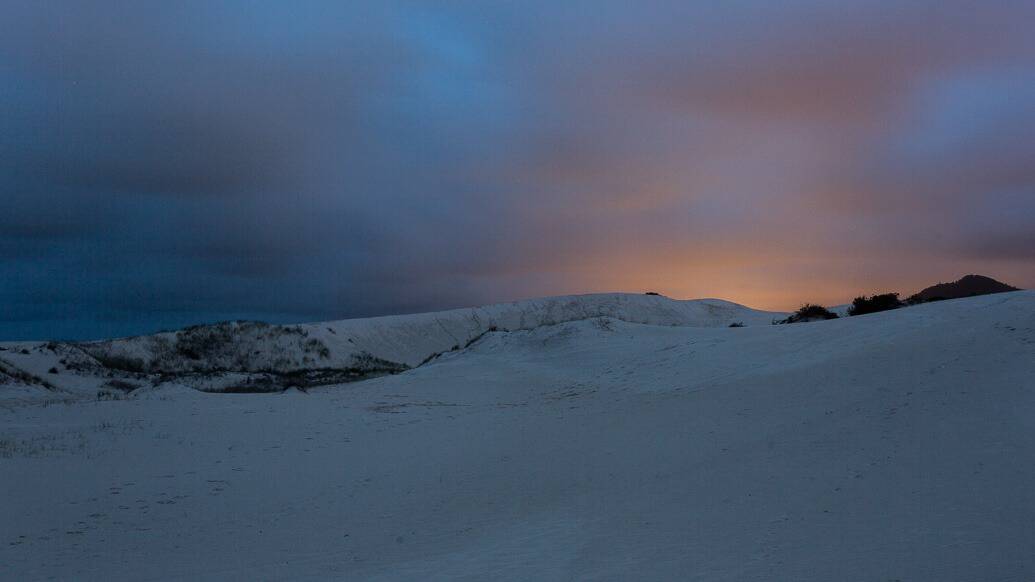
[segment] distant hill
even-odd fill
[[[929,301],[945,299],[951,299],[1014,291],[1018,291],[1018,288],[1003,283],[991,278],[979,275],[967,275],[956,281],[949,283],[941,283],[927,288],[908,298],[912,302]]]
[[[719,299],[675,300],[657,295],[612,293],[540,298],[495,305],[438,312],[289,325],[239,321],[197,326],[152,335],[88,342],[33,342],[0,344],[0,383],[42,384],[48,382],[65,393],[107,398],[109,393],[119,398],[147,384],[174,382],[208,392],[271,392],[294,386],[304,387],[348,382],[411,370],[450,352],[462,351],[489,334],[523,331],[577,321],[602,318],[663,327],[726,327],[734,323],[750,326],[769,326],[774,319],[786,317],[786,313],[760,311]]]

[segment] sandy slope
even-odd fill
[[[605,316],[627,322],[667,326],[724,327],[734,323],[765,326],[787,314],[754,310],[741,305],[717,299],[677,300],[651,295],[615,293],[552,297],[450,311],[291,325],[271,325],[253,322],[229,322],[143,336],[84,343],[52,342],[0,342],[0,387],[0,400],[95,398],[98,394],[110,392],[112,379],[131,387],[177,384],[207,391],[238,389],[276,391],[292,385],[336,383],[414,368],[446,352],[462,349],[492,330],[516,331]],[[18,380],[5,372],[20,373],[24,383],[35,384],[35,388],[13,389]],[[319,375],[300,382],[298,373]]]
[[[279,395],[213,395],[170,389],[131,401],[0,407],[0,572],[9,579],[195,579],[878,580],[1035,580],[1035,292],[1020,292],[931,304],[855,318],[786,326],[703,328],[642,325],[601,318],[486,336],[472,346],[407,373],[340,387]]]
[[[767,325],[784,314],[754,310],[738,304],[715,299],[675,300],[660,296],[613,293],[552,297],[479,307],[429,313],[323,322],[293,326],[232,326],[227,332],[232,341],[226,350],[207,349],[200,359],[186,357],[172,346],[177,339],[174,332],[95,343],[90,347],[91,353],[137,358],[161,371],[178,371],[220,368],[253,371],[270,368],[289,369],[320,367],[345,367],[356,365],[357,359],[368,356],[409,367],[415,367],[432,355],[460,347],[492,329],[523,330],[565,322],[605,316],[629,322],[659,325],[717,327],[739,322],[749,325]]]

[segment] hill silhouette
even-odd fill
[[[910,302],[934,301],[945,299],[951,299],[1014,291],[1018,291],[1019,289],[986,276],[976,275],[967,275],[956,281],[949,283],[941,283],[927,288],[915,294],[909,298]]]

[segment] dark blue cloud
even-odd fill
[[[518,3],[324,2],[262,5],[251,2],[68,2],[13,1],[0,8],[0,281],[0,338],[108,336],[236,317],[289,321],[417,311],[548,293],[651,288],[679,295],[719,295],[768,307],[788,307],[805,300],[844,300],[864,281],[904,290],[976,270],[1032,287],[1035,175],[1031,172],[1035,42],[1027,27],[1035,15],[1031,2],[705,2],[526,2]]]

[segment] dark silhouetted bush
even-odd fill
[[[728,327],[733,328],[738,328],[745,327],[743,322],[734,322],[728,325]]]
[[[121,391],[125,393],[131,392],[139,388],[139,385],[119,379],[110,379],[102,387]]]
[[[650,292],[646,292],[645,295],[656,296],[660,296],[660,293],[651,291]]]
[[[820,321],[838,318],[838,315],[828,310],[822,306],[814,304],[805,304],[786,319],[774,322],[778,324],[785,324],[807,322]]]
[[[862,315],[895,309],[902,307],[905,305],[899,298],[899,293],[887,293],[883,294],[877,294],[869,297],[865,296],[861,296],[854,299],[852,305],[848,311],[848,315],[853,316]]]
[[[130,357],[117,354],[99,354],[94,356],[102,365],[110,369],[136,373],[144,373],[148,371],[147,366],[143,359]]]

